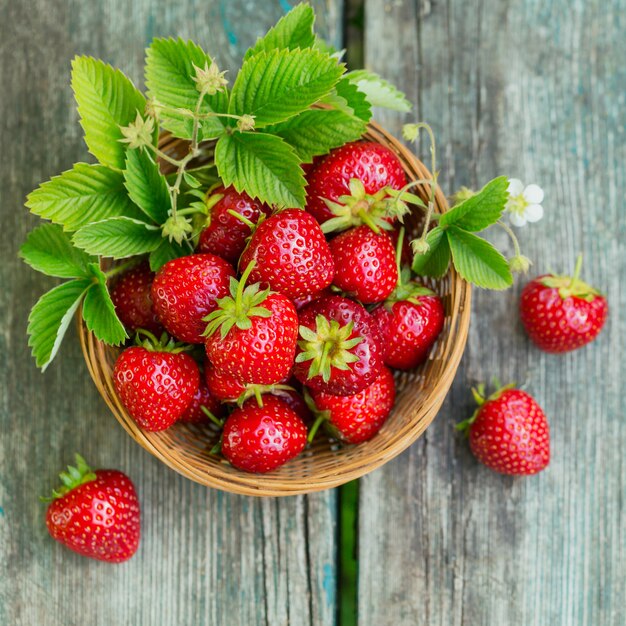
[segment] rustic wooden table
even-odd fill
[[[503,172],[544,186],[545,221],[520,233],[523,247],[535,261],[534,272],[570,269],[579,250],[585,254],[584,276],[607,293],[612,310],[608,325],[595,345],[565,357],[547,356],[530,346],[517,321],[516,306],[520,285],[506,293],[476,292],[470,338],[463,363],[444,408],[426,434],[402,456],[360,481],[358,520],[358,613],[360,625],[622,625],[626,623],[625,410],[626,291],[618,278],[626,276],[625,168],[626,3],[619,0],[451,0],[447,1],[365,0],[362,21],[358,1],[316,0],[319,30],[334,44],[343,45],[348,32],[352,64],[361,62],[397,83],[416,104],[417,118],[430,121],[438,138],[444,189],[478,185]],[[0,561],[0,624],[11,626],[334,624],[337,620],[337,492],[278,500],[237,497],[201,487],[175,474],[133,443],[111,416],[91,383],[76,340],[67,341],[57,362],[43,375],[36,369],[25,343],[26,317],[34,301],[52,282],[26,268],[16,257],[19,244],[37,221],[22,207],[25,194],[41,181],[86,158],[69,85],[69,63],[76,52],[104,58],[141,82],[144,49],[153,36],[174,35],[193,38],[215,52],[232,77],[243,50],[290,6],[288,1],[149,0],[0,0],[0,173],[1,240]],[[113,566],[82,559],[50,540],[44,527],[44,508],[36,499],[51,488],[55,474],[78,450],[98,465],[122,468],[136,481],[143,505],[143,541],[138,555],[125,565]],[[496,475],[476,463],[452,426],[471,411],[469,384],[493,376],[527,382],[551,418],[553,457],[549,470],[529,480]],[[386,113],[377,119],[398,133],[403,117]]]

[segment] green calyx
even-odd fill
[[[300,335],[303,339],[297,343],[303,352],[296,356],[296,363],[311,361],[308,373],[308,379],[320,375],[325,383],[330,380],[331,368],[347,371],[351,369],[351,364],[360,360],[350,351],[363,340],[362,336],[351,338],[353,327],[352,321],[343,327],[335,320],[329,321],[322,315],[317,315],[316,320],[316,330],[300,325]]]
[[[171,215],[162,226],[162,236],[169,239],[170,242],[174,241],[180,245],[184,241],[193,230],[193,225],[182,213],[182,211],[175,215]]]
[[[261,306],[271,292],[270,289],[260,291],[260,282],[246,287],[244,285],[255,265],[255,261],[251,261],[239,280],[230,278],[230,295],[217,300],[218,308],[203,319],[208,323],[204,335],[210,338],[219,328],[222,340],[226,337],[229,331],[234,327],[244,330],[250,329],[252,325],[251,317],[271,317],[271,312],[266,308]]]
[[[62,482],[62,486],[52,491],[52,496],[46,497],[40,497],[41,502],[51,502],[62,497],[80,485],[96,480],[96,475],[86,462],[82,456],[76,453],[75,458],[76,466],[68,466],[67,471],[61,472],[59,476]]]
[[[559,275],[550,275],[540,279],[542,284],[547,287],[558,289],[559,294],[562,299],[570,297],[576,297],[591,302],[602,293],[583,281],[579,277],[582,265],[582,255],[578,255],[573,276]]]
[[[409,210],[406,202],[411,202],[412,194],[403,194],[387,187],[383,188],[374,194],[367,194],[363,184],[359,179],[354,178],[349,181],[350,195],[339,196],[337,203],[324,198],[323,200],[334,216],[322,225],[322,231],[326,233],[341,231],[364,224],[368,226],[377,234],[382,230],[391,230],[393,227],[386,218],[396,218],[401,220]]]
[[[249,399],[253,397],[255,398],[259,407],[263,409],[263,395],[266,394],[281,395],[281,392],[292,391],[296,391],[293,387],[283,384],[262,385],[260,384],[247,384],[244,392],[236,399],[237,406],[240,407]]]
[[[385,302],[385,307],[390,308],[396,302],[407,301],[417,305],[422,304],[419,297],[428,296],[432,296],[436,294],[430,289],[418,283],[412,279],[410,268],[403,268],[399,274],[398,282],[393,292],[388,297]]]
[[[475,421],[483,405],[487,402],[498,399],[505,391],[518,387],[515,382],[502,386],[496,377],[493,380],[493,384],[497,389],[487,397],[486,392],[486,386],[483,382],[470,390],[478,406],[472,415],[467,419],[457,424],[455,427],[458,431],[468,434],[471,426]]]
[[[166,352],[176,354],[193,349],[193,346],[179,342],[165,332],[158,338],[152,333],[144,329],[137,329],[135,339],[135,345],[152,352]]]

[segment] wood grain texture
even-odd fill
[[[0,206],[2,211],[0,281],[0,377],[0,624],[9,626],[133,625],[177,625],[333,624],[335,613],[335,493],[329,492],[307,497],[262,501],[220,493],[192,483],[163,466],[128,438],[106,409],[90,380],[75,337],[69,336],[56,361],[43,376],[36,368],[26,345],[26,320],[31,305],[54,282],[28,269],[16,256],[20,243],[37,221],[23,207],[24,195],[42,181],[89,156],[82,141],[69,83],[70,59],[76,54],[91,54],[120,67],[141,84],[144,48],[154,36],[190,36],[215,54],[232,81],[242,52],[293,4],[280,0],[258,3],[235,0],[180,1],[58,0],[0,1],[0,172]],[[139,553],[125,565],[112,566],[80,558],[49,539],[44,524],[44,507],[36,498],[56,485],[55,476],[77,451],[81,451],[92,464],[125,470],[137,485],[143,508],[143,538]],[[342,3],[335,0],[317,0],[318,27],[336,46],[341,44]]]
[[[624,2],[521,0],[434,1],[426,2],[366,0],[365,64],[403,87],[417,105],[417,118],[430,122],[438,138],[442,182],[450,193],[461,185],[478,186],[502,172],[544,187],[546,219],[519,232],[523,248],[535,262],[532,272],[571,270],[579,250],[585,254],[584,277],[608,294],[610,321],[595,345],[565,356],[547,356],[530,346],[518,322],[517,303],[522,280],[509,293],[476,292],[469,346],[447,402],[434,424],[408,452],[361,481],[360,522],[360,625],[483,625],[504,624],[617,626],[624,624],[626,599],[626,558],[624,371],[626,291],[620,281],[626,274],[626,223],[623,198],[626,149]],[[493,376],[527,383],[550,418],[553,458],[548,470],[534,478],[516,479],[497,475],[477,464],[452,425],[471,414],[470,384]],[[377,119],[397,133],[404,118],[382,113]],[[492,240],[507,246],[504,235],[494,231]]]

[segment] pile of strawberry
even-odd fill
[[[118,277],[111,294],[120,320],[137,336],[137,344],[122,351],[114,368],[114,385],[129,414],[144,430],[161,431],[179,422],[215,422],[221,429],[221,453],[234,467],[251,472],[269,472],[300,454],[322,424],[331,436],[345,443],[356,444],[371,439],[387,419],[395,400],[394,379],[389,368],[410,369],[422,363],[443,327],[444,311],[440,298],[411,275],[409,254],[399,219],[407,207],[388,191],[403,189],[408,182],[396,154],[380,144],[362,141],[343,145],[308,168],[306,210],[288,208],[276,211],[231,188],[217,187],[206,192],[208,216],[193,254],[168,261],[154,276],[143,262]]]

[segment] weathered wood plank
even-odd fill
[[[571,268],[577,251],[585,252],[585,276],[607,292],[612,313],[607,327],[596,345],[564,357],[544,355],[530,346],[517,321],[516,304],[522,281],[509,293],[476,292],[471,335],[464,362],[441,414],[422,439],[405,454],[362,481],[360,517],[360,624],[428,625],[557,624],[615,625],[624,624],[626,535],[624,517],[626,423],[622,420],[626,291],[618,284],[626,269],[626,224],[623,205],[625,144],[623,2],[575,1],[384,2],[366,1],[365,64],[401,85],[418,105],[417,116],[431,123],[439,140],[443,184],[450,192],[462,185],[476,186],[503,172],[544,186],[546,220],[520,233],[523,247],[535,262],[534,273]],[[551,420],[553,459],[548,471],[532,479],[501,477],[478,465],[451,426],[471,412],[468,385],[492,376],[528,382]],[[379,119],[397,133],[402,120],[388,113]],[[500,232],[493,237],[505,245]]]
[[[143,50],[154,35],[192,37],[214,53],[232,80],[242,52],[293,3],[282,1],[250,4],[242,1],[133,2],[60,0],[19,3],[1,0],[0,5],[0,121],[1,166],[0,205],[2,212],[0,280],[0,311],[3,322],[0,337],[1,386],[0,403],[0,623],[9,625],[136,624],[180,625],[219,624],[333,624],[335,612],[335,494],[331,492],[308,497],[264,501],[232,496],[198,486],[173,473],[132,442],[110,415],[90,381],[76,341],[67,340],[57,361],[43,376],[36,370],[26,345],[26,318],[31,305],[53,282],[29,270],[16,257],[19,244],[36,222],[22,206],[25,194],[44,179],[88,157],[82,141],[69,83],[70,60],[76,52],[100,57],[119,67],[141,84]],[[44,507],[36,499],[54,485],[54,477],[77,449],[97,465],[117,467],[129,473],[137,485],[143,507],[143,539],[139,554],[127,564],[111,566],[80,558],[50,540],[44,526]],[[319,10],[318,28],[336,45],[341,45],[341,1],[317,0],[313,3]]]

